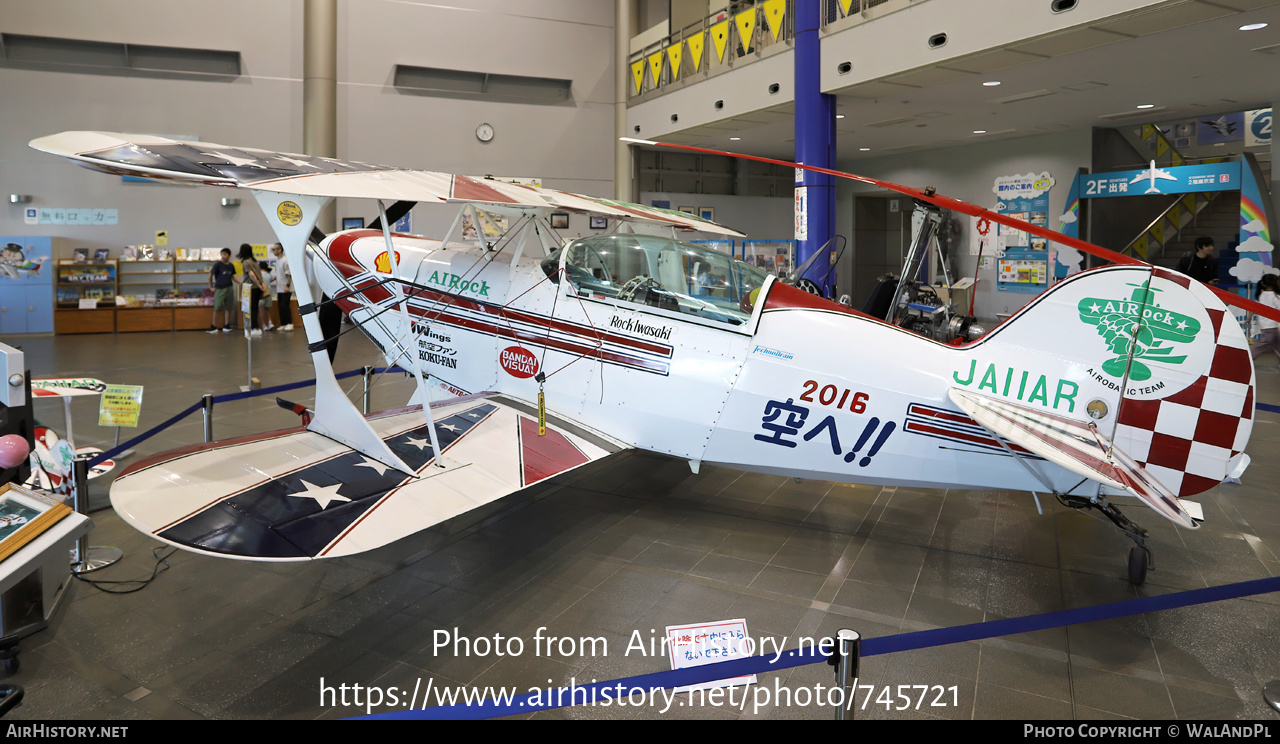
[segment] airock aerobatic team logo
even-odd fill
[[[1115,357],[1102,363],[1102,370],[1113,377],[1124,378],[1127,365],[1129,369],[1128,379],[1137,382],[1149,380],[1153,373],[1147,362],[1180,365],[1186,361],[1187,355],[1176,355],[1180,345],[1193,342],[1201,330],[1201,322],[1193,317],[1161,307],[1156,300],[1156,291],[1147,284],[1130,286],[1135,287],[1130,298],[1125,300],[1086,297],[1077,304],[1080,318],[1084,323],[1095,326]]]

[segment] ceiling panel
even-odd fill
[[[948,82],[968,76],[972,73],[937,67],[926,67],[909,72],[884,78],[885,80],[893,83],[918,87],[925,87]]]
[[[1236,11],[1226,8],[1186,0],[1186,2],[1170,6],[1166,6],[1113,21],[1095,25],[1098,29],[1139,36],[1165,31],[1235,13]]]
[[[1043,37],[1030,41],[1008,46],[1011,50],[1040,55],[1055,56],[1097,47],[1112,43],[1123,41],[1133,37],[1129,35],[1106,30],[1085,27]]]
[[[1040,55],[1006,49],[997,49],[945,62],[946,68],[974,73],[982,73],[1028,63],[1042,59],[1047,55]]]

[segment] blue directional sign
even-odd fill
[[[1108,197],[1240,190],[1241,168],[1239,162],[1158,168],[1153,164],[1145,170],[1122,171],[1081,176],[1079,197],[1084,198]]]

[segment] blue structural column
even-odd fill
[[[835,169],[835,102],[833,96],[822,94],[820,83],[821,49],[820,41],[821,15],[821,0],[794,0],[795,42],[794,46],[795,132],[795,159],[797,163]],[[835,190],[833,177],[808,171],[797,171],[797,233],[800,229],[802,218],[808,235],[798,240],[796,260],[798,267],[819,251],[829,252],[834,246],[828,244],[834,234]],[[824,296],[832,296],[829,254],[816,260],[804,276],[822,288]]]

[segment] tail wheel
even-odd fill
[[[1136,586],[1140,586],[1144,583],[1148,567],[1148,552],[1144,549],[1138,546],[1134,546],[1130,551],[1128,558],[1128,577],[1130,582]]]

